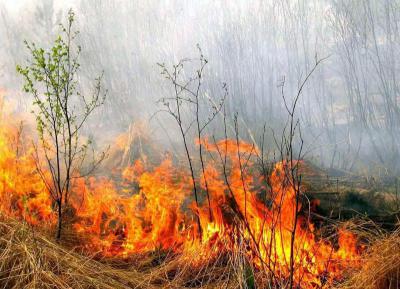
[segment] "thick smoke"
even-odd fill
[[[229,89],[227,104],[228,117],[238,113],[243,137],[258,140],[265,124],[267,143],[271,148],[274,144],[272,135],[281,133],[286,119],[281,86],[284,80],[284,95],[289,102],[296,95],[299,85],[318,59],[327,57],[310,78],[301,96],[297,114],[300,119],[308,157],[321,166],[347,170],[381,169],[391,172],[399,171],[399,89],[397,76],[400,45],[399,21],[400,17],[400,1],[291,0],[249,1],[245,0],[229,1],[149,0],[131,1],[113,0],[57,1],[53,0],[33,1],[0,1],[0,87],[7,90],[7,97],[17,104],[17,109],[28,109],[30,99],[20,93],[21,81],[15,73],[15,65],[24,61],[28,55],[23,43],[24,38],[46,46],[53,40],[58,30],[57,23],[63,21],[70,7],[76,11],[80,35],[79,42],[82,47],[82,71],[80,84],[83,90],[90,90],[90,81],[103,70],[105,74],[104,85],[109,91],[108,101],[94,122],[100,139],[105,140],[127,129],[132,122],[148,121],[149,133],[162,142],[174,145],[173,139],[177,139],[175,130],[167,115],[161,113],[154,115],[160,108],[156,101],[171,94],[171,87],[162,77],[157,63],[172,64],[185,57],[198,57],[196,45],[200,45],[209,62],[202,93],[216,98],[220,97],[222,83],[226,82]],[[217,135],[222,121],[217,118],[208,133]]]

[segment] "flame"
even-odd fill
[[[21,127],[10,124],[7,124],[0,114],[0,119],[1,123],[0,128],[0,211],[14,217],[22,216],[28,222],[35,225],[44,222],[52,222],[54,218],[51,203],[46,186],[42,178],[37,172],[37,167],[33,157],[32,159],[33,147],[27,148],[22,145],[21,132]]]
[[[207,161],[204,174],[198,175],[200,202],[198,208],[193,201],[192,181],[189,173],[174,164],[169,155],[157,166],[150,166],[146,160],[137,160],[133,164],[121,169],[118,177],[77,178],[74,182],[70,202],[75,214],[73,228],[79,236],[84,237],[86,250],[95,252],[101,251],[103,255],[125,257],[137,253],[143,253],[158,249],[170,250],[188,256],[196,252],[196,262],[205,262],[225,252],[242,250],[258,269],[268,271],[277,278],[286,279],[291,273],[291,255],[293,264],[293,279],[302,288],[329,287],[334,281],[342,278],[344,269],[357,263],[360,254],[357,239],[352,233],[340,228],[336,242],[329,242],[320,236],[299,202],[296,207],[296,197],[299,192],[287,176],[292,164],[277,162],[267,181],[254,169],[257,150],[253,145],[233,140],[223,140],[212,144],[205,138],[202,142],[206,151],[215,156]],[[34,225],[53,224],[55,220],[51,199],[42,178],[38,173],[30,141],[22,139],[17,126],[2,120],[0,127],[0,208],[2,213],[21,218]],[[210,197],[210,208],[205,197],[206,181]],[[200,219],[201,235],[196,221]]]

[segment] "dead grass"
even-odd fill
[[[108,288],[112,289],[125,288],[142,288],[138,285],[143,281],[139,273],[131,270],[127,272],[115,269],[90,258],[75,253],[71,250],[67,250],[62,246],[41,235],[36,233],[28,226],[20,223],[14,220],[6,220],[2,219],[0,222],[0,287],[13,289],[28,288],[59,288],[63,289],[76,288]]]
[[[400,288],[400,229],[397,229],[396,231],[390,234],[383,235],[372,244],[370,248],[368,248],[364,256],[361,269],[360,269],[353,273],[349,279],[338,288],[343,289],[395,289]]]
[[[195,263],[198,256],[198,252],[183,255],[169,254],[165,252],[154,252],[148,255],[128,260],[98,259],[80,254],[69,244],[58,244],[53,239],[35,231],[29,226],[15,220],[0,218],[0,288],[18,289],[23,288],[57,288],[66,289],[75,288],[89,289],[94,288],[103,289],[148,288],[169,288],[173,289],[184,288],[254,288],[248,280],[249,276],[258,284],[265,284],[269,283],[265,275],[261,276],[259,272],[251,272],[251,268],[241,253],[237,252],[233,255],[226,255],[222,254],[211,262],[199,266]],[[391,289],[400,288],[400,229],[393,233],[385,235],[374,230],[368,231],[364,230],[365,238],[371,239],[376,235],[372,246],[367,250],[363,260],[362,268],[352,273],[348,279],[336,288],[343,289]],[[354,228],[360,228],[360,224],[356,224]]]
[[[180,256],[154,253],[147,256],[141,256],[140,261],[134,259],[125,261],[108,259],[98,260],[94,257],[86,256],[78,253],[68,244],[58,244],[49,237],[45,237],[43,233],[38,233],[31,227],[18,221],[0,217],[0,288],[14,289],[31,288],[89,289],[94,288],[103,289],[150,288],[246,288],[245,276],[240,269],[243,262],[240,258],[224,257],[221,253],[221,260],[215,260],[200,267],[196,266],[191,260],[195,260],[197,252],[193,252],[192,259],[190,255]]]

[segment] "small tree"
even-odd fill
[[[67,26],[60,25],[61,32],[50,49],[46,50],[39,48],[33,43],[24,42],[31,55],[27,66],[23,67],[18,65],[17,70],[24,78],[23,90],[33,96],[34,113],[36,120],[39,144],[43,152],[44,165],[39,159],[38,148],[35,157],[38,170],[55,204],[58,220],[56,237],[60,240],[63,221],[63,212],[68,203],[71,187],[72,178],[85,175],[81,174],[82,166],[88,154],[88,150],[91,144],[91,140],[84,141],[81,136],[81,130],[88,118],[95,109],[104,103],[106,93],[102,93],[101,84],[102,75],[96,78],[93,94],[87,97],[80,93],[77,87],[77,74],[80,68],[79,59],[81,47],[72,44],[79,32],[72,30],[74,19],[74,13],[71,9],[68,14]],[[88,172],[89,174],[105,157],[104,151],[96,161],[95,157]],[[46,177],[44,166],[48,172],[51,177]]]
[[[199,195],[197,183],[195,175],[195,168],[193,158],[190,152],[188,141],[188,134],[193,124],[195,124],[195,134],[198,140],[199,147],[198,151],[201,168],[201,175],[204,182],[209,211],[209,216],[210,222],[213,218],[211,208],[211,203],[208,183],[205,171],[206,169],[206,163],[202,139],[205,130],[220,112],[224,104],[228,91],[225,82],[223,85],[223,94],[221,98],[217,100],[212,98],[202,91],[202,86],[204,79],[204,70],[208,62],[203,54],[199,44],[197,46],[200,56],[196,59],[182,59],[176,64],[169,68],[163,63],[158,63],[161,69],[161,73],[172,85],[174,89],[174,93],[172,97],[163,97],[158,101],[165,107],[159,111],[165,112],[172,116],[179,128],[183,143],[191,175],[194,196],[197,209],[199,206]],[[192,75],[185,73],[185,64],[196,64],[197,62],[198,67]],[[199,214],[196,211],[196,215],[200,238],[202,234]],[[185,112],[195,116],[187,120],[184,118]],[[201,111],[202,107],[205,111]]]

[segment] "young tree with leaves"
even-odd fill
[[[81,171],[88,154],[91,143],[90,139],[85,141],[80,134],[82,128],[93,111],[104,103],[106,93],[102,91],[101,83],[102,75],[95,79],[94,92],[90,96],[86,96],[79,91],[77,83],[78,73],[80,68],[79,57],[81,50],[80,46],[74,45],[74,41],[79,32],[73,30],[74,18],[74,13],[71,9],[68,14],[67,25],[60,25],[61,33],[49,50],[37,47],[35,43],[29,43],[25,41],[26,46],[31,54],[31,58],[25,67],[18,65],[17,70],[24,78],[23,90],[33,96],[34,113],[36,120],[39,144],[44,157],[39,159],[39,148],[35,144],[37,168],[55,204],[58,220],[56,237],[60,240],[63,221],[63,213],[68,204],[71,188],[71,183],[74,178],[84,176]],[[91,172],[104,158],[106,153],[102,152],[97,160],[94,157],[87,174]]]

